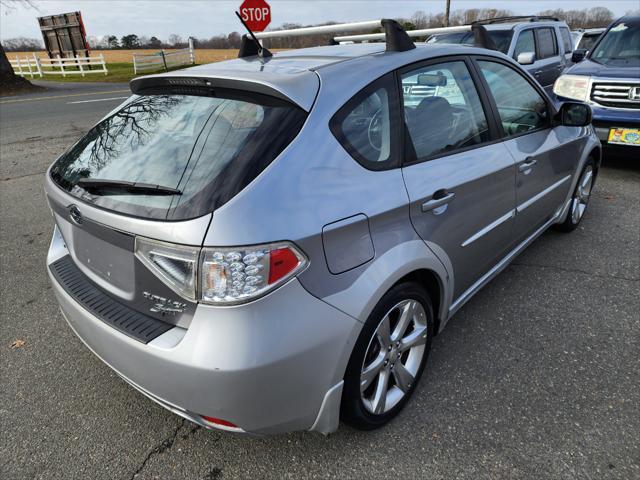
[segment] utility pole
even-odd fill
[[[449,26],[450,6],[450,1],[452,0],[446,0],[445,12],[444,19],[444,26],[447,27]]]

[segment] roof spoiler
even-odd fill
[[[373,30],[379,28],[383,29],[384,33],[376,34],[386,41],[386,50],[392,52],[400,52],[410,50],[416,47],[402,26],[394,20],[390,19],[382,19],[378,20],[327,25],[284,30],[278,30],[254,33],[254,37],[259,40],[281,37],[290,37],[320,34],[331,34],[335,33]],[[239,57],[242,58],[251,54],[255,55],[258,49],[258,45],[248,46],[240,50]],[[246,38],[247,43],[254,40],[250,38]],[[243,46],[245,46],[244,41],[243,37]]]

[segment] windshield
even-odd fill
[[[62,188],[85,201],[104,208],[145,218],[180,220],[203,215],[212,211],[230,199],[258,175],[297,135],[306,117],[305,112],[289,103],[263,95],[229,90],[216,92],[216,96],[161,94],[133,96],[120,109],[98,124],[54,164],[51,171],[52,178]],[[166,192],[114,190],[105,191],[88,186],[99,184],[98,180],[136,183],[162,186]]]
[[[452,44],[475,45],[475,40],[472,32],[458,32],[447,34],[435,35],[428,39],[426,43],[441,43]],[[499,51],[506,54],[508,52],[512,36],[513,36],[513,31],[509,30],[489,30],[488,33]]]
[[[590,56],[591,60],[607,65],[628,66],[640,65],[640,21],[630,22],[621,21],[607,31],[602,39],[598,42]]]
[[[587,50],[591,50],[594,45],[602,33],[588,33],[590,34],[585,33],[581,39],[578,48]]]

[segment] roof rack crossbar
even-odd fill
[[[422,37],[434,34],[440,34],[466,32],[472,32],[474,36],[474,41],[476,46],[497,51],[498,49],[485,27],[481,24],[472,23],[474,24],[449,27],[443,27],[414,30],[410,30],[405,32],[408,37]],[[363,41],[370,41],[383,40],[386,34],[378,33],[376,34],[352,35],[335,37],[334,42],[345,42],[350,41],[354,42]]]
[[[362,30],[369,30],[381,27],[381,20],[373,20],[371,21],[356,22],[350,23],[325,25],[310,27],[303,27],[294,29],[282,30],[276,30],[260,32],[256,32],[255,35],[259,40],[272,38],[302,36],[320,34],[347,32]]]
[[[272,38],[302,36],[320,34],[328,34],[335,33],[352,32],[360,30],[373,30],[379,28],[384,28],[384,33],[376,34],[380,39],[384,39],[387,44],[386,50],[396,52],[409,50],[415,48],[415,46],[401,25],[394,20],[388,19],[327,25],[284,30],[278,30],[255,33],[255,37],[260,40]]]
[[[417,37],[428,36],[437,33],[454,33],[471,31],[471,25],[461,25],[463,26],[443,27],[414,30],[407,30],[405,33],[410,37]],[[359,41],[385,40],[385,33],[376,33],[374,34],[351,35],[345,36],[340,36],[334,37],[335,42]]]
[[[510,16],[498,17],[483,19],[472,22],[472,24],[485,24],[504,23],[516,20],[523,20],[527,19],[528,21],[533,22],[541,20],[560,21],[557,17],[541,15],[522,15],[520,16]]]

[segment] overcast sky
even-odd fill
[[[18,1],[14,8],[0,7],[0,38],[4,39],[22,36],[41,39],[36,17],[81,10],[88,35],[100,36],[113,34],[119,37],[131,33],[148,36],[156,36],[164,40],[173,33],[186,37],[190,36],[206,38],[219,34],[242,30],[233,13],[243,1],[211,0],[108,0],[33,0],[39,11],[25,7]],[[383,18],[410,17],[413,13],[420,10],[432,14],[444,11],[444,0],[269,0],[272,13],[271,27],[292,22],[309,24],[332,20],[342,22]],[[619,16],[638,7],[640,0],[615,0],[609,3],[598,0],[473,0],[452,0],[451,10],[473,8],[492,8],[509,9],[518,14],[531,14],[541,10],[561,7],[566,10],[605,6]]]

